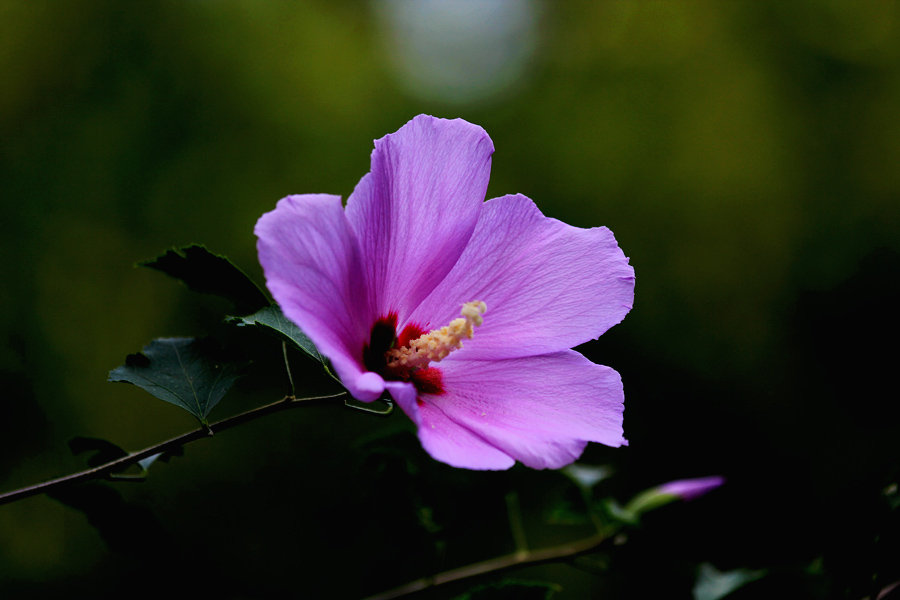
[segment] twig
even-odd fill
[[[295,388],[288,357],[287,348],[286,342],[282,341],[282,351],[284,362],[286,372],[290,387],[290,393],[292,396],[295,395]]]
[[[581,540],[538,550],[519,552],[498,557],[440,573],[430,577],[425,577],[408,583],[402,586],[369,597],[364,600],[390,600],[449,583],[463,580],[490,573],[496,573],[523,566],[532,565],[574,557],[596,550],[609,537],[599,534]]]
[[[8,492],[0,494],[0,505],[9,503],[79,482],[104,477],[158,453],[168,451],[196,440],[209,437],[211,431],[220,432],[269,414],[293,408],[300,405],[318,401],[326,401],[345,396],[347,392],[341,392],[336,394],[303,398],[288,396],[280,400],[224,419],[201,428],[175,437],[93,468]]]

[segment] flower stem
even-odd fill
[[[346,396],[346,391],[335,394],[302,398],[287,396],[275,402],[240,413],[211,424],[169,439],[90,469],[74,473],[37,484],[0,494],[0,505],[9,503],[39,494],[48,492],[80,482],[109,476],[115,472],[158,453],[169,451],[196,440],[210,437],[210,431],[221,432],[236,426],[256,419],[266,415],[314,402],[330,400]]]
[[[369,597],[364,600],[393,600],[430,588],[487,574],[497,573],[518,567],[534,565],[574,557],[594,551],[604,542],[608,540],[607,536],[598,534],[572,542],[538,550],[529,550],[506,555],[475,563],[410,582],[404,585]]]
[[[511,532],[515,545],[516,555],[527,555],[528,551],[527,540],[525,533],[519,502],[518,495],[515,491],[510,491],[505,497],[507,508],[507,514]]]

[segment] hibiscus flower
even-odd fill
[[[518,460],[532,468],[559,468],[579,458],[588,441],[623,446],[623,387],[617,371],[589,361],[571,347],[596,338],[623,319],[632,306],[635,273],[607,228],[581,229],[544,216],[531,200],[521,195],[507,195],[484,202],[494,144],[482,128],[467,122],[420,115],[392,134],[375,141],[370,172],[362,178],[343,207],[340,196],[317,194],[287,196],[257,222],[258,251],[268,287],[286,316],[299,326],[327,357],[349,393],[364,403],[388,394],[415,424],[423,447],[434,458],[454,466],[475,469],[507,469]]]

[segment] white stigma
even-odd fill
[[[409,369],[418,369],[426,367],[430,362],[438,362],[447,356],[453,351],[462,348],[462,339],[472,339],[474,332],[474,327],[483,324],[483,315],[486,311],[486,304],[480,300],[464,303],[461,310],[461,318],[454,319],[450,324],[439,329],[433,330],[410,342],[408,346],[389,350],[387,354],[388,367],[403,367]]]

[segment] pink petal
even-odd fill
[[[280,200],[275,209],[260,218],[255,228],[258,239],[258,252],[268,288],[286,316],[300,327],[330,360],[344,384],[357,399],[368,401],[377,398],[384,389],[384,381],[378,374],[363,372],[361,352],[375,318],[371,302],[366,289],[357,241],[346,219],[339,196],[309,194],[290,196]]]
[[[484,323],[457,355],[469,359],[507,358],[561,351],[595,338],[622,320],[632,306],[634,291],[634,272],[610,231],[604,227],[581,229],[544,216],[531,200],[520,194],[493,199],[485,203],[473,235],[455,267],[408,319],[427,329],[442,326],[458,316],[461,304],[475,300],[485,301],[487,308]]]
[[[506,470],[515,464],[514,459],[469,430],[454,423],[442,411],[432,404],[417,404],[415,387],[408,383],[388,382],[388,387],[394,399],[418,427],[418,436],[424,449],[434,458],[455,467],[482,470]]]
[[[483,203],[488,182],[493,144],[482,128],[459,119],[449,121],[420,114],[395,133],[377,140],[371,158],[371,171],[359,183],[348,201],[346,213],[359,241],[368,279],[369,293],[380,313],[396,312],[402,322],[415,307],[448,273],[461,254],[472,233]]]
[[[418,410],[419,435],[424,447],[437,459],[458,466],[473,468],[476,460],[486,447],[491,447],[533,468],[559,468],[577,460],[589,440],[616,447],[626,444],[622,429],[623,407],[623,387],[618,373],[609,367],[594,364],[575,351],[568,350],[552,354],[494,361],[447,360],[440,363],[446,392],[441,395],[423,395]]]

